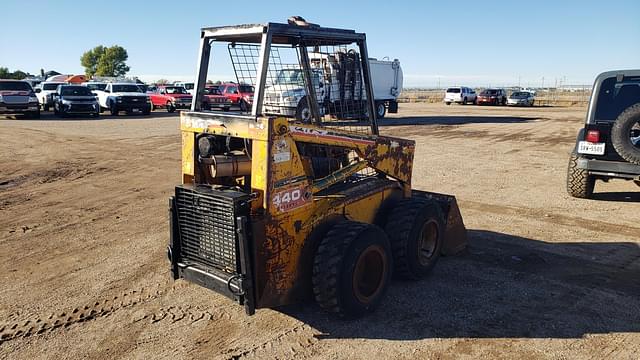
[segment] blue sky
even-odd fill
[[[289,15],[300,15],[323,26],[348,28],[367,33],[369,56],[399,58],[405,74],[405,86],[466,85],[476,86],[505,85],[540,86],[544,76],[545,86],[561,80],[566,84],[590,84],[597,73],[609,69],[640,68],[640,0],[620,1],[448,1],[385,1],[378,4],[368,1],[313,1],[214,1],[166,0],[144,1],[2,0],[2,18],[0,36],[0,66],[38,73],[40,68],[53,69],[65,73],[83,73],[79,58],[83,52],[97,45],[122,45],[129,53],[130,75],[136,75],[147,81],[163,77],[173,80],[194,78],[200,27],[247,23],[284,22]],[[222,68],[221,74],[233,73]]]

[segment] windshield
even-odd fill
[[[249,85],[240,85],[239,87],[239,91],[243,93],[254,93],[254,87]]]
[[[221,91],[216,87],[212,87],[208,88],[205,88],[204,90],[205,94],[210,95],[221,95]]]
[[[113,85],[112,87],[112,91],[115,92],[135,92],[139,93],[143,91],[136,85],[130,84],[132,85]]]
[[[65,87],[61,87],[61,95],[64,96],[93,96],[89,88],[82,86],[63,86]]]
[[[42,89],[45,90],[56,90],[59,84],[61,83],[46,83],[42,85]]]
[[[482,92],[481,95],[486,95],[484,96],[491,95],[495,95],[497,94],[497,90],[486,90]]]
[[[460,88],[450,88],[445,92],[450,93],[460,93]]]
[[[511,97],[516,98],[523,98],[528,96],[528,93],[524,92],[514,92],[511,96]]]
[[[299,85],[304,86],[303,74],[302,70],[296,69],[285,69],[280,71],[276,79],[275,84],[286,85]]]
[[[32,91],[31,87],[28,83],[20,81],[11,82],[13,81],[9,81],[7,82],[0,82],[0,91]]]
[[[188,94],[186,88],[182,87],[166,87],[164,91],[168,94]]]
[[[84,85],[91,90],[98,90],[103,91],[106,87],[107,84],[101,83],[89,83]]]
[[[194,89],[194,83],[184,83],[183,86],[185,89],[190,90]]]

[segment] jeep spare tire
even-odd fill
[[[611,131],[611,139],[613,146],[619,155],[624,159],[632,163],[640,165],[640,103],[637,103],[629,107],[619,115],[615,121]]]

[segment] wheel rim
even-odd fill
[[[640,122],[637,122],[631,127],[630,132],[630,141],[633,146],[637,148],[640,148]]]
[[[378,116],[381,117],[384,115],[385,109],[384,104],[378,104],[377,111]]]
[[[309,121],[311,117],[311,113],[309,108],[303,108],[301,112],[301,118],[304,122],[308,122]]]
[[[357,299],[362,303],[369,303],[380,293],[384,285],[385,279],[385,275],[388,267],[386,254],[383,248],[378,245],[371,245],[362,252],[357,260],[353,274],[352,284],[354,293]]]
[[[421,265],[428,266],[436,252],[439,235],[439,227],[438,223],[434,219],[430,219],[423,224],[419,237],[418,248],[418,258]]]

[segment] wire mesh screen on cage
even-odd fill
[[[365,85],[362,73],[361,60],[357,44],[325,46],[317,46],[307,44],[303,45],[271,45],[269,53],[261,115],[285,116],[295,121],[306,123],[317,123],[323,126],[337,128],[341,130],[364,134],[371,134]],[[255,44],[230,43],[228,47],[231,60],[238,83],[257,86],[256,81],[259,69],[260,46]]]

